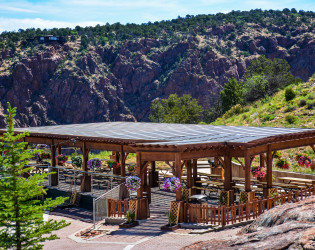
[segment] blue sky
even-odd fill
[[[212,14],[220,12],[226,13],[232,10],[247,10],[259,8],[264,9],[272,9],[295,8],[298,10],[306,10],[315,11],[315,0],[249,0],[245,1],[227,0],[134,0],[17,0],[13,1],[9,0],[0,0],[0,32],[5,31],[17,30],[20,28],[32,28],[75,27],[76,25],[85,26],[93,26],[97,24],[113,23],[117,22],[124,23],[142,23],[173,19],[180,16],[203,14]]]

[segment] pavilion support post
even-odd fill
[[[91,192],[91,175],[90,175],[87,173],[83,173],[83,175],[81,181],[81,188],[80,186],[81,192]],[[87,162],[88,160],[89,152],[90,150],[86,147],[86,143],[84,141],[83,146],[81,150],[83,155],[83,157],[82,170],[88,172]]]
[[[143,198],[144,182],[143,173],[142,164],[143,164],[141,160],[141,152],[137,152],[136,155],[136,167],[137,165],[136,172],[137,176],[141,179],[141,183],[140,187],[137,191],[137,197],[138,199],[142,199]]]
[[[151,171],[149,173],[149,185],[152,187],[158,187],[158,172],[156,170],[156,165],[155,161],[152,161],[151,164]]]
[[[227,149],[226,154],[224,157],[224,187],[225,191],[229,193],[228,196],[228,200],[227,205],[230,205],[234,203],[234,191],[232,188],[233,185],[232,180],[232,159],[230,155],[230,153]]]
[[[51,175],[50,174],[51,186],[57,186],[58,184],[58,170],[54,167],[56,167],[56,147],[52,142],[51,151],[51,166],[53,167],[51,171],[56,173]]]
[[[194,182],[193,180],[193,185],[197,184],[195,183],[197,176],[197,159],[193,159],[192,166],[193,174],[193,178]]]
[[[224,188],[227,191],[231,190],[232,186],[232,163],[231,158],[229,152],[226,153],[228,154],[224,156]]]
[[[61,151],[61,146],[58,145],[57,150],[59,155],[60,153],[61,155],[62,149]]]
[[[251,192],[251,161],[250,156],[247,150],[246,150],[244,155],[245,163],[245,191],[247,192]]]
[[[267,175],[266,173],[267,179],[267,189],[272,188],[272,163],[273,159],[272,152],[270,144],[268,145],[267,158]]]
[[[180,183],[182,178],[181,159],[181,155],[180,153],[176,153],[175,156],[175,175],[178,179],[179,177]],[[180,187],[176,192],[176,201],[181,201],[182,199],[182,191]]]
[[[193,186],[193,182],[192,169],[192,164],[191,160],[189,160],[186,162],[187,174],[187,187],[190,188]]]
[[[120,168],[121,176],[124,177],[126,176],[126,172],[125,161],[125,153],[123,147],[124,146],[121,146],[120,159]]]

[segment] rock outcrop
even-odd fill
[[[151,102],[157,98],[167,98],[171,93],[184,94],[190,94],[205,108],[211,107],[218,97],[220,91],[229,78],[234,77],[239,80],[244,77],[246,67],[252,59],[260,55],[265,55],[270,58],[282,58],[287,60],[291,66],[292,75],[307,80],[315,71],[315,41],[314,36],[308,37],[302,35],[309,30],[302,30],[300,35],[293,37],[287,37],[278,34],[274,36],[263,34],[261,27],[255,25],[256,32],[251,32],[243,35],[231,43],[233,55],[227,55],[220,50],[221,43],[220,36],[236,31],[235,25],[227,24],[207,31],[209,35],[201,36],[190,36],[185,39],[165,45],[163,39],[145,38],[135,41],[126,41],[117,45],[91,46],[87,52],[80,52],[72,43],[61,45],[50,45],[30,56],[26,54],[13,65],[0,72],[0,95],[1,105],[5,107],[7,100],[18,108],[17,126],[30,126],[124,120],[129,121],[144,121],[148,119]],[[9,51],[1,51],[0,65],[4,68],[9,65],[8,60],[17,55]],[[241,50],[248,50],[251,55],[246,57],[240,56]],[[0,127],[4,126],[3,117],[0,113]]]
[[[197,242],[183,249],[245,249],[308,249],[315,249],[315,196],[296,203],[285,204],[274,208],[266,212],[260,216],[252,223],[240,230],[239,235],[225,240],[216,240],[201,242]]]

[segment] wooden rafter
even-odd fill
[[[239,161],[241,160],[237,157],[233,158],[239,163],[240,163],[241,166],[244,170],[245,168],[245,167],[242,161]]]
[[[218,157],[218,160],[221,164],[223,168],[225,168],[225,164],[223,159],[221,158],[223,157]]]

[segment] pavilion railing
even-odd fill
[[[203,223],[207,224],[224,226],[254,219],[266,211],[276,206],[281,204],[288,203],[297,202],[313,195],[315,195],[315,184],[311,187],[298,190],[294,190],[289,192],[285,194],[277,195],[273,197],[268,197],[264,199],[258,199],[251,202],[242,203],[238,204],[234,204],[230,206],[213,206],[206,204],[197,204],[183,203],[183,221],[190,223]]]
[[[58,166],[54,167],[49,165],[27,165],[24,167],[31,167],[33,168],[30,173],[31,174],[47,172],[53,172],[57,173],[58,179],[58,185],[54,187],[56,187],[59,189],[67,191],[80,191],[81,177],[82,179],[83,174],[87,174],[91,176],[91,195],[97,195],[101,193],[107,192],[119,185],[119,183],[123,181],[126,178],[118,176],[104,173],[97,173],[90,171],[86,171]],[[45,186],[52,187],[52,175],[50,175],[45,179],[47,180],[44,184]]]
[[[119,199],[119,192],[120,186],[123,184],[121,184],[103,194],[96,198],[93,198],[93,220],[94,228],[96,227],[96,223],[106,218],[106,217],[110,217],[110,215],[108,211],[112,211],[114,209],[110,208],[109,207],[109,200],[114,200],[114,201]]]

